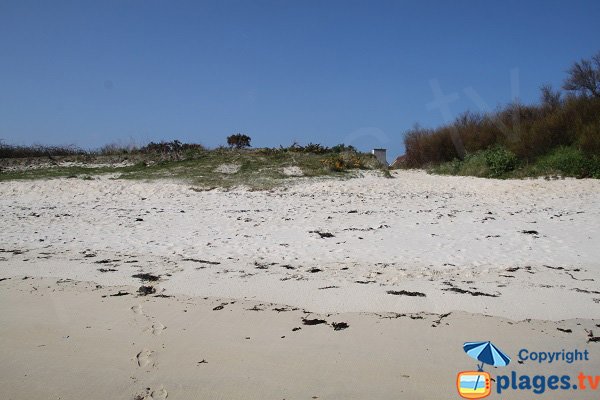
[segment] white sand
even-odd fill
[[[514,359],[509,370],[528,375],[595,373],[600,369],[599,343],[588,342],[590,335],[598,335],[600,308],[600,180],[502,181],[471,178],[430,176],[422,172],[393,172],[394,180],[371,175],[345,181],[303,179],[299,184],[266,192],[241,190],[197,192],[180,183],[64,179],[0,183],[0,355],[0,399],[147,399],[425,399],[456,398],[456,372],[476,367],[460,346],[467,340],[492,340]],[[553,351],[590,348],[592,359],[587,363],[543,365],[514,362],[520,348]],[[156,289],[155,295],[137,296],[140,279],[131,276],[143,272],[160,276],[159,281],[143,283]],[[571,391],[553,391],[545,396],[558,399],[573,399]],[[540,398],[530,392],[512,392],[505,398]],[[576,398],[595,399],[598,392],[582,391]],[[324,319],[324,324],[309,326],[302,319]],[[333,326],[342,321],[350,326],[337,332]]]
[[[203,296],[243,297],[306,308],[316,312],[449,311],[459,310],[522,319],[596,318],[600,316],[598,282],[600,278],[600,182],[596,180],[517,180],[503,181],[461,177],[430,176],[422,172],[395,172],[393,180],[370,175],[360,179],[313,181],[267,192],[245,191],[192,191],[187,185],[172,183],[145,183],[104,179],[91,181],[73,179],[0,183],[2,218],[0,276],[52,276],[111,285],[136,284],[131,275],[141,271],[162,275],[161,287],[169,293]],[[388,289],[424,292],[427,297],[407,297],[387,294]],[[445,290],[453,287],[499,297],[475,296]],[[316,232],[331,233],[335,237],[323,238]],[[206,260],[217,264],[194,262],[185,259]],[[100,273],[101,267],[118,270]],[[96,262],[107,259],[112,261],[104,265]],[[13,256],[12,249],[24,252]]]

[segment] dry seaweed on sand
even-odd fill
[[[181,261],[188,261],[198,263],[213,265],[217,265],[221,264],[220,262],[205,260],[201,259],[189,258],[185,258]]]
[[[139,273],[137,274],[132,275],[133,278],[136,278],[141,280],[144,281],[154,282],[159,280],[161,276],[157,276],[149,273]]]
[[[461,288],[451,287],[452,288],[441,289],[444,291],[450,291],[462,294],[469,294],[472,296],[478,296],[495,297],[499,297],[499,295],[497,294],[491,294],[478,291],[474,291],[462,289]]]
[[[421,292],[413,292],[404,290],[396,291],[392,290],[388,290],[387,293],[391,295],[399,295],[415,297],[426,297],[426,294]]]
[[[521,233],[526,234],[534,235],[538,235],[539,234],[538,231],[534,230],[522,230]]]
[[[326,232],[316,231],[317,230],[313,231],[309,231],[309,233],[315,233],[319,235],[321,239],[322,238],[331,238],[335,237],[332,233]]]
[[[331,325],[335,331],[343,330],[348,328],[349,326],[349,324],[345,322],[332,322]]]
[[[156,293],[156,288],[155,288],[152,286],[141,285],[137,292],[137,293],[142,296],[144,296]]]
[[[302,321],[304,325],[308,325],[310,326],[312,325],[327,324],[327,321],[326,321],[322,319],[309,319],[304,318]]]

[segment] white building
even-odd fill
[[[372,150],[372,153],[377,159],[380,163],[386,165],[387,167],[388,163],[386,157],[386,149],[378,148]]]

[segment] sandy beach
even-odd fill
[[[6,399],[366,399],[425,399],[456,398],[455,373],[475,367],[474,361],[462,352],[465,341],[492,340],[515,359],[510,370],[532,374],[573,374],[600,371],[597,336],[600,322],[600,181],[587,179],[531,180],[497,180],[429,175],[421,171],[393,171],[391,180],[370,172],[348,180],[296,178],[287,185],[267,191],[202,189],[180,182],[140,182],[98,177],[94,180],[64,179],[1,182],[0,189],[1,230],[0,235],[0,349],[4,362],[0,364],[0,386]],[[595,356],[585,364],[517,364],[516,353],[523,348],[551,350],[586,348]],[[571,392],[555,391],[544,396],[569,399]],[[578,398],[597,398],[593,391],[577,393]],[[523,391],[514,398],[545,397]]]

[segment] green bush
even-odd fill
[[[451,160],[453,161],[440,164],[436,166],[432,167],[431,171],[437,174],[448,175],[461,175],[460,171],[463,165],[463,161],[458,159]]]
[[[600,179],[600,156],[592,156],[589,162],[590,168],[590,177],[593,178]]]
[[[522,178],[528,176],[539,176],[558,175],[582,178],[600,178],[600,156],[588,156],[582,151],[573,147],[559,147],[549,154],[539,158],[536,162],[519,168],[519,162],[514,154],[503,148],[496,147],[485,151],[480,151],[467,155],[463,160],[455,159],[449,162],[433,166],[430,171],[437,174],[486,177],[507,177]]]
[[[354,146],[350,145],[346,145],[342,143],[343,144],[334,145],[336,146],[331,147],[330,151],[334,153],[351,152],[357,152],[356,148]]]
[[[512,152],[501,146],[496,146],[484,152],[485,161],[492,177],[500,177],[514,170],[519,165],[519,161],[516,155]]]
[[[289,152],[296,153],[315,154],[319,155],[326,154],[335,154],[352,152],[353,153],[360,153],[353,145],[338,144],[330,148],[317,143],[309,143],[304,146],[294,141],[290,146],[285,147],[281,146],[278,148],[267,148],[259,149],[260,152],[264,154],[274,154],[278,152],[285,153]]]
[[[485,177],[502,177],[506,176],[518,166],[518,159],[515,154],[503,147],[498,146],[485,150],[467,154],[463,160],[457,159],[433,167],[432,172],[440,174]]]
[[[468,176],[487,177],[490,175],[490,171],[489,166],[486,160],[486,154],[483,150],[475,153],[467,155],[460,165],[459,175]]]
[[[600,157],[596,156],[588,157],[580,150],[572,147],[560,147],[549,154],[539,159],[536,165],[539,171],[544,174],[560,174],[565,176],[582,177],[600,177]]]
[[[486,152],[482,151],[478,151],[474,153],[467,154],[463,160],[457,158],[449,162],[443,163],[432,168],[432,172],[441,174],[452,175],[486,177],[490,177],[490,169],[486,160]]]

